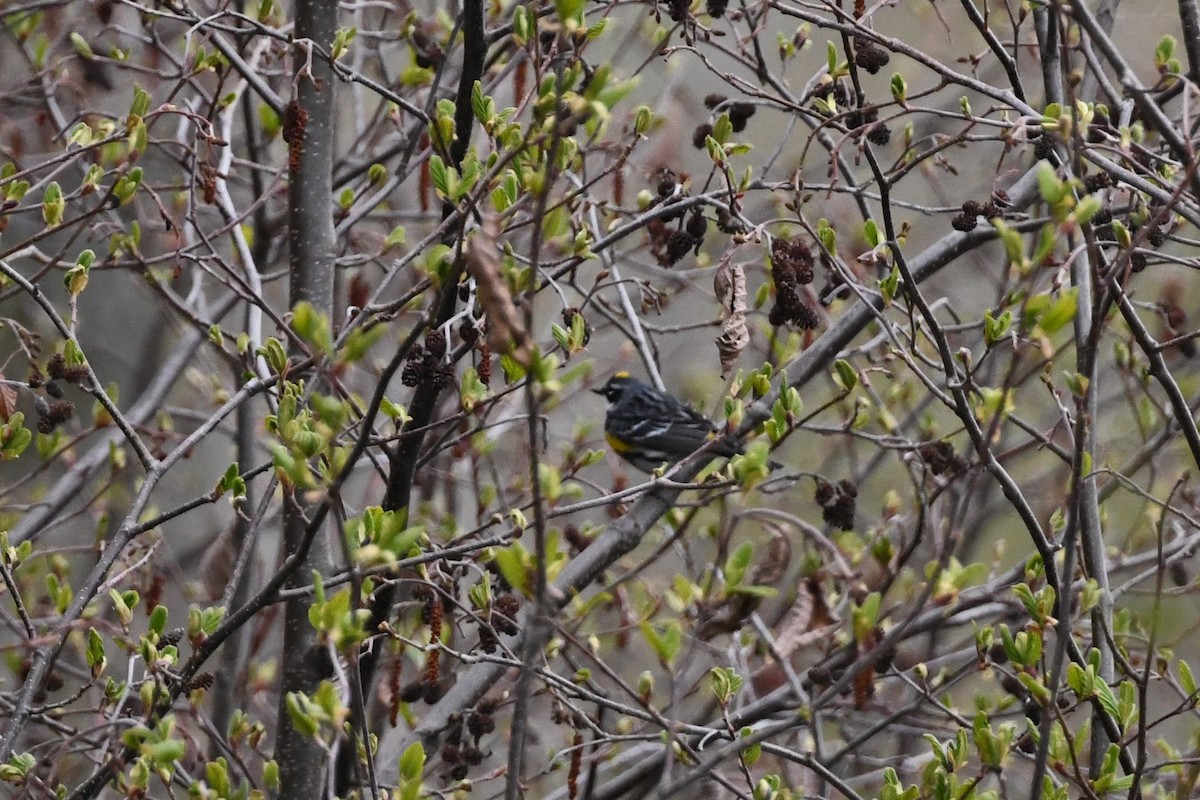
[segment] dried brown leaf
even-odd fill
[[[726,256],[718,266],[714,278],[714,293],[726,313],[732,315],[739,314],[744,315],[746,311],[746,279],[743,265],[739,263],[733,263],[730,257]]]
[[[787,658],[802,648],[827,641],[837,622],[830,612],[820,591],[819,585],[815,579],[809,579],[805,583],[798,595],[795,603],[780,624],[775,639],[775,650],[780,657]]]
[[[3,373],[0,373],[0,421],[7,422],[16,410],[18,397],[16,389],[6,381]]]
[[[764,528],[771,534],[771,540],[767,549],[766,557],[757,563],[751,577],[751,585],[777,586],[784,576],[790,564],[792,552],[791,540],[787,532],[781,527],[768,522],[764,522]]]
[[[15,334],[17,345],[25,356],[31,361],[38,360],[41,351],[40,334],[30,330],[13,319],[4,320],[10,330]]]
[[[476,280],[478,298],[487,320],[487,339],[492,352],[509,355],[526,367],[530,365],[532,350],[529,335],[502,274],[501,264],[497,251],[499,224],[494,214],[485,217],[482,227],[468,241],[465,252],[465,262],[468,273]]]
[[[219,600],[223,595],[232,576],[238,553],[235,539],[231,527],[219,533],[206,548],[201,558],[199,571],[201,575],[206,598],[211,601]]]
[[[732,262],[727,256],[719,265],[714,276],[714,291],[719,302],[727,315],[722,325],[722,331],[715,340],[720,358],[722,376],[727,375],[732,369],[742,351],[749,345],[750,336],[746,319],[746,280],[743,266]]]

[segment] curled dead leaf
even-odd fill
[[[775,637],[775,651],[782,658],[788,658],[794,653],[808,646],[827,643],[831,633],[838,623],[825,602],[819,583],[815,578],[808,578],[797,595],[795,603],[778,626]]]
[[[749,345],[750,336],[746,319],[746,280],[743,265],[734,263],[728,256],[719,264],[714,277],[714,292],[726,315],[722,325],[721,333],[715,339],[719,355],[722,376],[727,375],[732,369],[742,351]]]
[[[786,530],[780,526],[767,522],[763,522],[764,528],[770,535],[771,539],[766,552],[766,557],[757,563],[751,575],[751,585],[777,587],[784,576],[791,562],[792,549],[790,536]]]
[[[13,413],[17,410],[18,395],[16,390],[12,385],[7,382],[3,373],[0,373],[0,421],[8,422]]]
[[[503,276],[497,249],[499,223],[495,215],[488,215],[480,229],[468,240],[464,254],[467,271],[476,282],[478,299],[487,320],[487,340],[490,348],[494,353],[508,354],[525,367],[530,365],[532,350],[530,338]]]

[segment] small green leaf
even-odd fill
[[[649,106],[643,105],[638,107],[635,116],[634,133],[639,136],[645,135],[649,129],[653,118],[652,112]]]
[[[837,359],[835,362],[835,379],[844,392],[850,392],[854,390],[858,382],[858,376],[857,372],[849,362],[843,359]]]
[[[1038,320],[1038,325],[1047,335],[1052,335],[1074,320],[1076,316],[1078,306],[1077,287],[1072,287],[1054,299]]]
[[[710,679],[713,692],[720,704],[725,705],[731,701],[740,689],[743,683],[742,679],[732,667],[714,667],[710,672]]]
[[[718,144],[723,145],[727,143],[733,132],[732,122],[728,113],[722,113],[718,118],[714,124],[711,136]]]
[[[490,98],[487,98],[483,93],[481,83],[477,80],[472,84],[471,97],[471,102],[472,110],[476,118],[481,124],[486,126],[492,122],[492,111],[489,105]]]
[[[1015,264],[1022,264],[1024,260],[1022,240],[1020,234],[997,216],[991,220],[994,227],[1004,246],[1010,263]]]
[[[86,249],[78,255],[75,265],[68,269],[64,276],[64,286],[71,295],[78,296],[87,286],[90,269],[95,257],[94,251]]]
[[[37,765],[37,759],[29,753],[23,752],[12,756],[7,762],[0,766],[0,782],[15,784],[22,784],[30,773]]]
[[[1196,695],[1197,687],[1192,670],[1187,662],[1180,658],[1177,663],[1177,670],[1181,687],[1190,696]]]
[[[91,671],[92,677],[95,678],[102,674],[106,666],[106,658],[103,637],[93,628],[89,627],[87,636],[86,653],[86,662]]]
[[[435,190],[441,198],[446,199],[450,198],[452,189],[451,185],[450,174],[452,171],[436,153],[430,157],[429,166],[431,180]]]
[[[288,361],[285,350],[279,340],[274,337],[270,337],[257,349],[256,354],[263,357],[271,370],[277,374],[282,374],[287,371]]]
[[[1046,203],[1053,206],[1061,202],[1068,192],[1068,188],[1065,182],[1060,180],[1054,168],[1047,161],[1042,161],[1038,166],[1036,175],[1038,184],[1039,192]]]
[[[47,227],[55,227],[62,222],[65,206],[65,202],[60,185],[55,181],[51,181],[44,190],[42,214]]]
[[[882,242],[882,236],[877,225],[873,219],[868,218],[864,224],[864,237],[868,244],[873,248],[878,247]]]
[[[817,237],[825,251],[832,255],[836,255],[837,249],[836,232],[827,219],[822,218],[818,221],[817,232]]]
[[[134,83],[134,98],[129,113],[130,117],[144,118],[148,112],[151,98],[149,93],[138,84]]]
[[[388,235],[385,240],[384,247],[384,251],[390,250],[396,247],[403,246],[406,242],[407,232],[405,226],[397,225]]]
[[[0,461],[8,461],[19,457],[32,441],[33,435],[31,431],[23,426],[24,414],[18,411],[11,414],[9,418],[0,428]]]
[[[282,121],[280,117],[271,106],[265,103],[260,103],[257,108],[259,123],[266,138],[271,139],[278,135],[282,129]]]
[[[741,758],[746,767],[751,767],[761,758],[761,744],[755,743],[744,749],[741,754]],[[771,798],[776,796],[776,791],[770,790],[760,794],[756,785],[756,800],[761,796],[765,798]],[[749,737],[753,733],[753,729],[746,725],[739,732],[739,736],[743,738]],[[778,776],[766,776],[760,784],[774,777],[778,783]]]
[[[293,726],[303,735],[310,737],[315,737],[319,731],[320,727],[318,720],[309,711],[306,704],[302,702],[300,693],[289,692],[285,700],[286,709]]]
[[[1155,47],[1154,54],[1154,59],[1156,68],[1163,69],[1173,57],[1177,44],[1177,40],[1172,36],[1168,34],[1163,36],[1158,42]]]
[[[317,311],[313,305],[307,301],[303,301],[295,306],[292,313],[292,328],[301,339],[319,349],[323,354],[330,355],[333,351],[333,339],[329,320],[327,316]]]
[[[986,310],[984,315],[985,329],[985,343],[990,348],[1005,337],[1011,326],[1013,316],[1011,310],[1006,310],[998,317],[993,317],[991,310]]]
[[[76,32],[70,33],[70,40],[77,54],[81,57],[88,60],[94,59],[95,55],[89,43],[85,40],[83,36]]]
[[[161,635],[165,629],[168,617],[168,611],[165,605],[156,605],[151,613],[148,626],[149,630],[157,635]]]
[[[399,771],[402,778],[408,781],[417,780],[422,776],[426,758],[423,746],[420,742],[413,742],[401,756],[399,763]]]

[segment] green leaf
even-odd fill
[[[751,767],[758,761],[761,756],[761,744],[755,743],[744,749],[741,754],[741,758],[746,767]],[[739,736],[745,738],[752,735],[753,729],[746,725],[739,732]],[[767,791],[761,794],[764,798],[776,797],[776,791]],[[773,777],[778,783],[778,776],[767,776],[764,781],[768,780]],[[759,795],[758,788],[756,785],[756,799]]]
[[[0,428],[0,461],[12,460],[19,457],[32,441],[33,435],[31,431],[23,426],[24,414],[18,411],[13,413],[9,418]]]
[[[165,629],[168,618],[168,609],[162,605],[156,605],[152,611],[150,617],[148,627],[150,631],[157,635],[161,635]]]
[[[854,390],[858,382],[858,376],[857,372],[850,363],[843,359],[837,359],[835,362],[835,379],[844,392],[850,392]]]
[[[74,49],[79,56],[85,59],[90,60],[94,59],[95,55],[89,43],[85,40],[83,36],[76,32],[72,32],[69,37]]]
[[[750,566],[753,555],[753,545],[747,541],[739,545],[729,557],[726,562],[724,570],[727,583],[734,586],[741,584]]]
[[[643,105],[638,107],[635,116],[634,133],[639,136],[645,135],[649,129],[653,118],[652,112],[649,106]]]
[[[1003,338],[1007,333],[1011,326],[1013,316],[1011,311],[1007,310],[1002,313],[999,317],[993,317],[990,310],[986,310],[984,315],[985,329],[985,343],[989,348],[993,346]]]
[[[890,305],[896,296],[898,291],[900,276],[898,265],[893,264],[891,268],[886,276],[878,280],[878,285],[886,305]]]
[[[1080,201],[1073,213],[1075,221],[1080,224],[1084,224],[1088,222],[1098,213],[1103,209],[1103,203],[1096,195],[1086,195]]]
[[[232,791],[232,786],[230,781],[227,763],[224,757],[219,757],[215,761],[209,762],[205,765],[205,781],[210,789],[214,792],[217,797],[229,797]]]
[[[1187,662],[1180,658],[1177,663],[1177,671],[1181,687],[1190,696],[1196,695],[1197,687],[1192,670]]]
[[[862,642],[866,640],[873,630],[877,623],[882,601],[882,595],[878,592],[872,592],[859,604],[852,604],[852,623],[855,641]]]
[[[61,224],[65,208],[65,200],[60,186],[57,181],[51,181],[47,186],[44,192],[42,213],[44,221],[48,227],[55,227]]]
[[[1119,719],[1119,705],[1116,696],[1109,685],[1100,677],[1096,675],[1094,683],[1095,696],[1106,712],[1111,716]]]
[[[821,218],[818,222],[817,229],[817,237],[823,248],[831,255],[836,255],[837,250],[836,231],[825,218]]]
[[[864,224],[864,237],[868,244],[873,248],[878,247],[882,242],[882,235],[877,225],[874,220],[868,218]]]
[[[74,266],[68,269],[64,275],[64,287],[72,296],[78,296],[87,286],[90,269],[95,257],[94,251],[85,248],[78,256]]]
[[[295,692],[291,692],[286,695],[285,703],[288,714],[293,726],[303,735],[309,737],[315,737],[319,731],[320,727],[319,722],[302,701],[302,696]]]
[[[483,94],[481,83],[477,80],[473,82],[471,93],[471,102],[472,110],[476,118],[481,124],[486,126],[491,123],[493,114],[490,104],[490,99]]]
[[[740,689],[743,683],[742,679],[732,667],[715,667],[710,670],[710,678],[712,690],[719,703],[726,705],[731,701]]]
[[[1065,182],[1060,180],[1054,168],[1047,162],[1043,160],[1038,166],[1036,175],[1038,184],[1039,192],[1046,203],[1052,206],[1059,204],[1067,194],[1068,188]]]
[[[1092,683],[1087,672],[1075,662],[1070,662],[1067,666],[1067,674],[1066,678],[1067,684],[1077,696],[1083,699],[1087,699],[1091,697],[1092,693]]]
[[[1119,247],[1126,249],[1132,246],[1132,235],[1128,228],[1119,220],[1114,219],[1111,224],[1114,235],[1114,239]]]
[[[1160,69],[1164,68],[1173,57],[1177,44],[1177,40],[1172,36],[1168,34],[1163,36],[1155,46],[1154,55],[1155,66]]]
[[[302,340],[318,349],[322,354],[329,355],[333,354],[333,339],[329,320],[327,316],[317,311],[309,301],[302,301],[295,306],[292,313],[292,328]]]
[[[130,117],[144,118],[148,112],[150,103],[150,94],[138,84],[134,83],[134,98],[129,113]]]
[[[135,607],[139,599],[136,592],[120,592],[112,588],[109,592],[109,597],[113,604],[114,610],[123,625],[127,625],[132,621],[133,613],[133,607]]]
[[[7,762],[0,766],[0,781],[15,784],[22,784],[30,773],[37,765],[37,759],[29,753],[24,752],[12,755]]]
[[[992,224],[1004,245],[1008,259],[1010,263],[1020,265],[1024,260],[1022,240],[1020,234],[997,216],[991,220]]]
[[[475,368],[467,366],[460,381],[460,403],[464,412],[471,413],[479,403],[487,398],[491,391],[483,384]]]
[[[257,108],[259,123],[266,138],[271,139],[278,135],[282,129],[282,121],[280,117],[271,106],[265,103],[260,103]]]
[[[681,650],[683,642],[682,626],[678,620],[670,620],[665,625],[661,634],[648,622],[640,623],[639,628],[655,653],[660,663],[665,667],[671,668]]]
[[[176,739],[166,739],[166,740],[144,743],[139,750],[141,755],[145,756],[152,762],[159,765],[169,765],[185,756],[187,752],[186,742]]]
[[[517,4],[513,11],[513,26],[514,42],[517,46],[522,47],[529,41],[533,34],[532,24],[529,13],[523,5]]]
[[[330,49],[330,56],[332,60],[336,61],[348,51],[350,45],[356,37],[357,29],[354,25],[344,29],[339,28],[335,32],[335,38]]]
[[[89,627],[87,636],[86,651],[86,662],[91,671],[92,677],[95,678],[102,674],[106,666],[106,658],[103,637],[93,628]]]
[[[554,4],[557,17],[566,28],[570,31],[582,26],[583,20],[584,0],[555,0]]]
[[[384,248],[385,252],[394,248],[405,244],[407,235],[405,226],[397,225],[392,230],[385,239]]]
[[[407,423],[411,418],[404,406],[396,403],[385,397],[381,403],[380,409],[382,413],[390,419],[402,425]]]
[[[269,368],[275,373],[280,375],[287,371],[288,360],[282,344],[276,337],[269,337],[256,351],[256,355],[262,356],[267,363]]]
[[[423,773],[426,757],[423,745],[419,742],[413,742],[401,756],[399,762],[399,773],[404,780],[411,781],[419,779]]]
[[[526,564],[527,551],[518,542],[506,548],[499,548],[493,552],[494,562],[507,583],[516,590],[529,595],[529,574]]]
[[[722,113],[718,118],[714,124],[711,136],[718,144],[723,145],[728,141],[733,132],[733,127],[728,113]]]
[[[446,165],[439,155],[434,154],[430,157],[429,166],[430,174],[433,186],[441,198],[446,199],[450,198],[452,189],[450,174],[454,171]]]
[[[728,157],[724,147],[710,135],[705,137],[705,145],[707,153],[711,161],[716,165],[720,167],[726,164]]]
[[[1072,287],[1060,294],[1043,313],[1038,321],[1038,326],[1048,335],[1052,335],[1074,320],[1076,316],[1078,306],[1077,287]]]
[[[1043,681],[1036,676],[1027,672],[1021,671],[1017,677],[1020,682],[1043,707],[1048,706],[1051,700],[1052,696],[1050,691]]]

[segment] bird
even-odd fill
[[[607,403],[604,429],[608,443],[616,454],[639,470],[650,473],[665,463],[672,464],[690,455],[711,441],[716,440],[709,450],[715,456],[731,457],[742,453],[742,449],[732,437],[718,437],[718,428],[711,420],[667,393],[639,381],[626,371],[614,373],[603,386],[591,391],[604,397]]]

